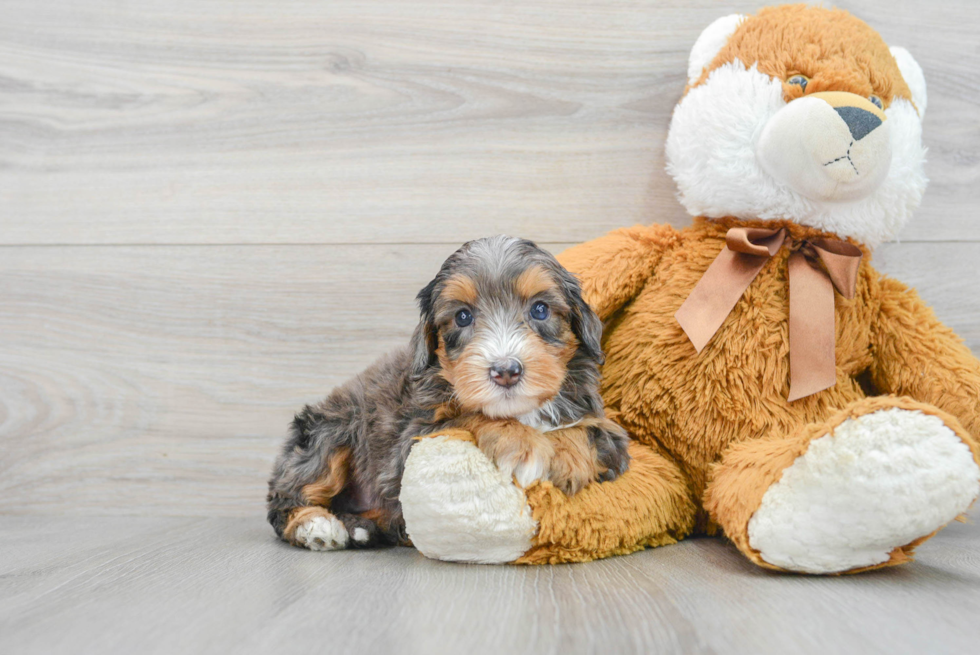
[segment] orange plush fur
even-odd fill
[[[715,534],[720,523],[729,537],[755,562],[767,566],[749,546],[745,527],[769,485],[817,438],[848,417],[892,405],[940,415],[980,460],[977,438],[980,433],[980,365],[958,338],[940,323],[912,289],[879,274],[864,258],[854,301],[836,295],[837,385],[792,403],[788,402],[787,277],[785,248],[771,259],[699,357],[673,316],[723,246],[725,231],[734,224],[787,228],[793,238],[814,237],[820,233],[792,223],[697,219],[693,226],[679,231],[663,225],[627,228],[566,251],[558,258],[582,280],[585,297],[608,323],[603,394],[612,416],[650,449],[635,446],[632,470],[614,483],[591,486],[570,500],[545,483],[527,490],[534,517],[541,525],[532,549],[519,562],[580,561],[670,543],[693,532]],[[729,480],[725,473],[739,467],[759,470],[755,479]],[[906,545],[885,564],[905,562],[913,545]],[[868,398],[869,393],[900,396]]]
[[[790,5],[762,9],[739,27],[693,86],[703,84],[713,70],[736,59],[746,63],[756,63],[759,71],[777,79],[785,80],[796,74],[805,75],[809,80],[806,92],[845,91],[864,97],[874,94],[881,98],[886,109],[895,96],[911,100],[911,92],[886,44],[871,27],[842,10],[810,11],[806,5]],[[801,97],[804,91],[797,85],[783,84],[787,101]]]

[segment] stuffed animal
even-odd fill
[[[907,50],[889,47],[868,25],[843,11],[794,5],[720,18],[703,31],[690,53],[687,88],[674,112],[666,146],[668,166],[694,224],[682,230],[663,225],[622,229],[564,252],[559,259],[581,279],[585,297],[605,321],[603,391],[609,414],[634,436],[631,469],[616,481],[591,485],[570,499],[545,481],[522,489],[501,476],[464,434],[421,439],[409,457],[401,495],[409,536],[425,555],[450,560],[529,563],[582,561],[675,542],[689,534],[725,534],[748,559],[765,568],[812,573],[854,572],[907,562],[913,549],[967,510],[980,492],[980,363],[910,288],[877,272],[869,261],[872,248],[896,235],[918,205],[925,187],[921,122],[927,103],[923,73]]]

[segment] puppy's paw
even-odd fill
[[[497,420],[478,433],[478,446],[484,453],[507,477],[513,477],[520,486],[525,487],[540,479],[546,479],[554,452],[553,444],[540,432],[516,421],[501,421]]]
[[[354,514],[340,514],[337,518],[341,521],[346,530],[349,537],[348,548],[369,548],[386,545],[391,545],[391,541],[379,527],[375,521]]]
[[[599,471],[594,453],[585,431],[581,428],[573,428],[569,430],[554,431],[551,436],[555,451],[551,461],[548,477],[552,484],[568,496],[573,496],[590,483],[598,478]]]
[[[601,419],[596,424],[588,426],[588,437],[596,452],[596,458],[600,472],[598,478],[601,482],[614,480],[624,473],[628,468],[630,460],[628,450],[630,439],[626,431],[617,424],[607,419]]]
[[[522,444],[513,444],[514,448],[506,448],[496,454],[492,459],[500,470],[509,477],[513,477],[521,487],[526,487],[541,479],[548,479],[552,450],[544,445],[539,445],[532,442],[526,442]]]
[[[520,486],[525,487],[545,477],[546,472],[548,469],[548,464],[539,452],[530,451],[519,463],[513,467],[512,474]]]
[[[578,468],[567,468],[559,462],[553,461],[551,473],[549,475],[549,479],[555,487],[562,491],[565,495],[570,497],[576,494],[580,491],[595,479],[595,468],[590,466],[588,469]]]
[[[315,516],[300,524],[294,534],[294,541],[299,545],[314,551],[340,550],[347,547],[349,539],[348,531],[342,522],[334,516]]]

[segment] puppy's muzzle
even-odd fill
[[[497,384],[504,387],[509,387],[517,384],[523,372],[523,368],[520,362],[514,358],[496,362],[490,367],[490,375],[492,380]]]

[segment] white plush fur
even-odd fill
[[[921,120],[925,114],[927,106],[927,91],[925,78],[922,69],[910,53],[904,48],[898,46],[889,48],[898,65],[901,73],[912,94],[912,99],[917,109]]]
[[[732,14],[717,19],[704,29],[697,40],[690,53],[688,65],[688,75],[689,83],[692,84],[698,80],[702,74],[705,67],[709,66],[717,54],[726,44],[741,22],[745,20],[746,16],[739,14]]]
[[[748,525],[749,541],[765,561],[789,570],[813,573],[834,573],[886,562],[892,550],[929,534],[963,513],[980,493],[980,472],[969,449],[939,418],[916,411],[890,408],[845,421],[832,432],[811,442],[806,453],[783,472],[781,479],[770,487]]]
[[[344,525],[337,518],[317,516],[303,523],[296,529],[295,540],[301,545],[311,550],[322,551],[344,549],[348,543],[348,533]]]
[[[780,81],[736,61],[714,69],[705,83],[691,89],[675,108],[666,145],[667,169],[678,185],[679,199],[691,214],[713,218],[732,216],[745,219],[784,219],[854,238],[872,247],[895,236],[919,204],[926,185],[920,119],[912,104],[902,99],[893,100],[886,112],[892,157],[887,174],[878,186],[862,198],[844,201],[809,198],[768,174],[757,158],[757,144],[768,122],[787,106]]]
[[[478,448],[469,442],[441,437],[422,439],[414,445],[407,461],[402,479],[400,498],[409,535],[415,547],[427,557],[453,561],[485,563],[503,563],[515,560],[527,551],[537,530],[537,524],[531,516],[524,492],[490,462]]]

